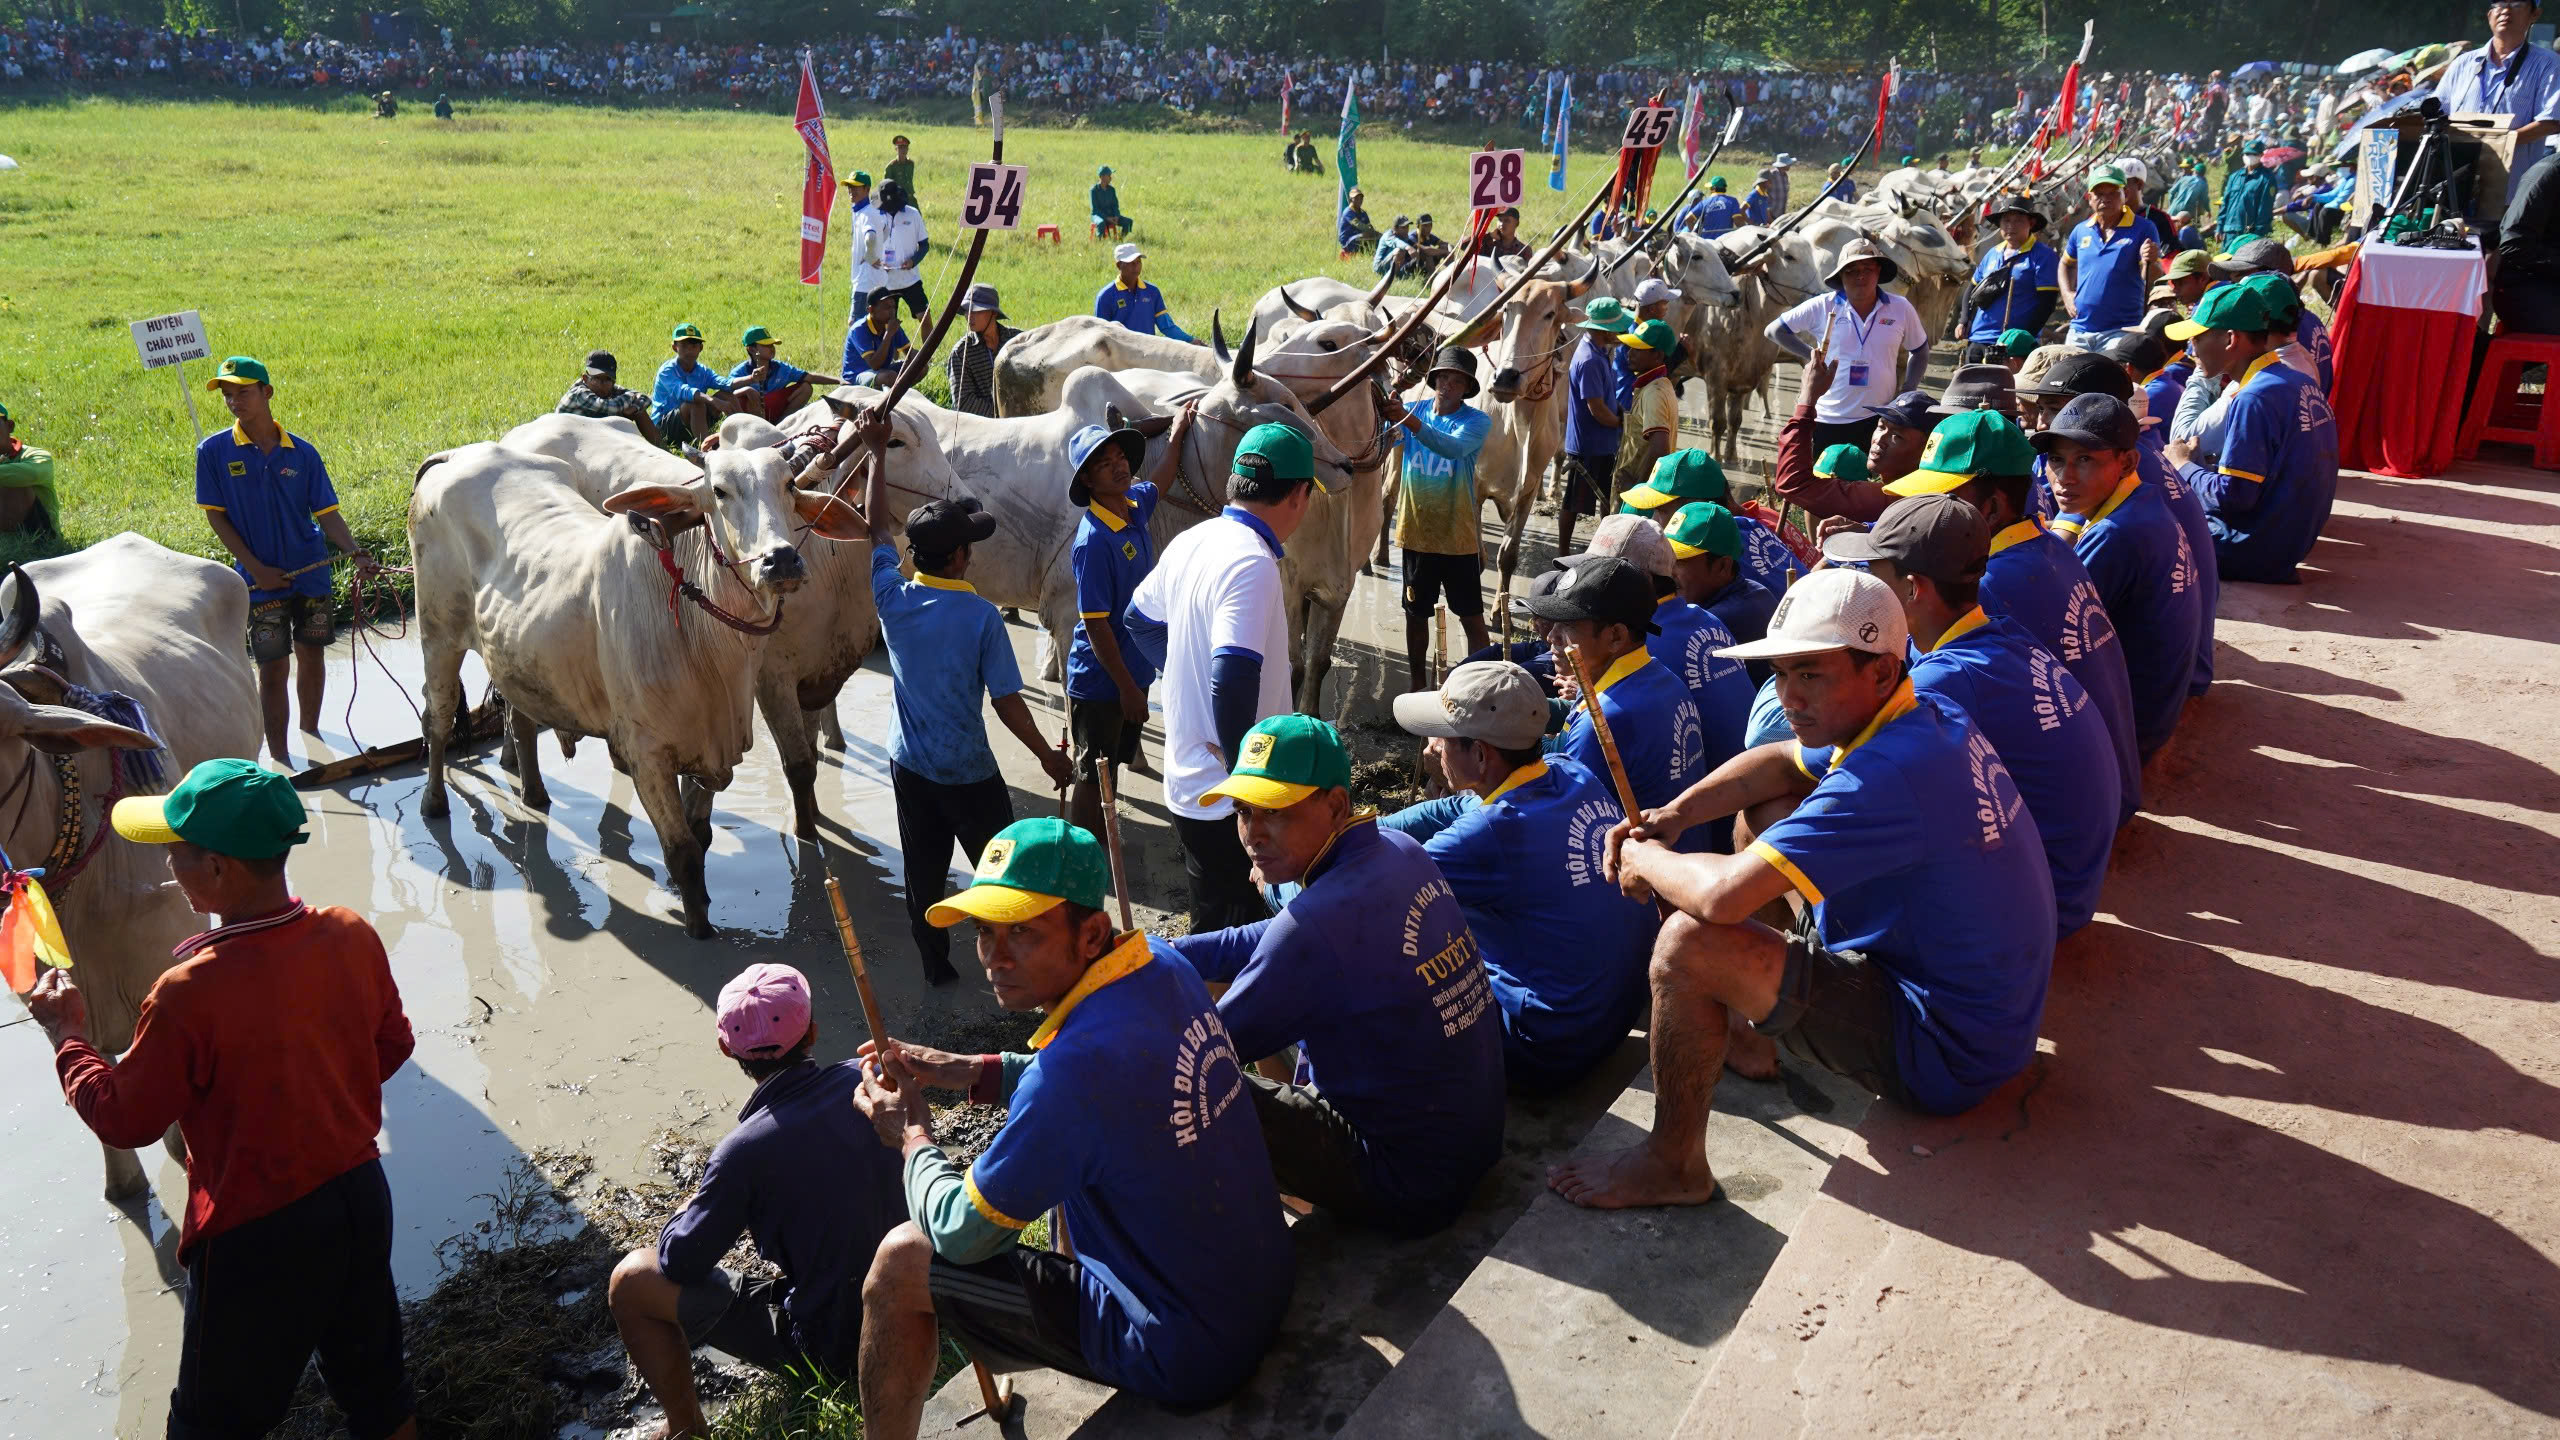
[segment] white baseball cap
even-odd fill
[[[1638,283],[1634,289],[1630,303],[1637,307],[1675,299],[1678,293],[1668,284],[1657,277],[1646,277]]]
[[[1825,567],[1790,584],[1771,617],[1764,639],[1716,651],[1719,657],[1750,660],[1791,658],[1844,649],[1903,656],[1908,642],[1908,625],[1899,599],[1885,582],[1863,571]]]
[[[1142,258],[1144,253],[1135,242],[1125,242],[1118,245],[1114,252],[1115,263],[1124,264],[1136,261]]]
[[[2125,157],[2114,163],[2127,179],[2142,181],[2147,184],[2148,178],[2147,166],[2139,159]]]
[[[1673,574],[1676,557],[1663,530],[1643,515],[1615,513],[1601,520],[1593,531],[1588,549],[1580,554],[1557,558],[1559,568],[1578,566],[1585,561],[1605,557],[1621,558],[1643,574],[1667,578]]]
[[[1476,740],[1507,750],[1535,748],[1545,730],[1549,713],[1546,692],[1526,669],[1507,660],[1464,663],[1451,670],[1438,692],[1410,692],[1394,698],[1394,717],[1403,729],[1417,735]]]

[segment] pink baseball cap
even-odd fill
[[[811,1002],[806,980],[799,970],[786,965],[761,963],[749,967],[724,985],[717,1002],[717,1029],[732,1057],[764,1059],[776,1057],[795,1047],[810,1030]]]

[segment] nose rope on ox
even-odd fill
[[[687,577],[672,555],[672,541],[661,524],[634,516],[634,527],[651,545],[663,570],[670,576],[669,613],[675,613],[679,595],[691,601],[697,608],[739,633],[754,636],[769,635],[779,628],[787,596],[776,596],[772,615],[760,622],[747,620],[723,608]],[[737,574],[741,564],[726,555],[706,525],[703,534],[715,562],[725,568],[743,585],[748,583]]]

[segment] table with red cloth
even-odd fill
[[[2362,247],[2341,290],[2332,327],[2334,379],[2331,402],[2338,421],[2340,465],[2408,479],[2441,474],[2453,461],[2480,313],[2486,295],[2485,256],[2477,250],[2433,249],[2370,242]]]

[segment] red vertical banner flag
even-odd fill
[[[1891,61],[1880,85],[1875,124],[1874,145],[1878,151],[1882,149],[1888,106],[1898,86],[1899,70],[1897,59]]]
[[[821,282],[830,214],[834,198],[835,179],[821,102],[808,52],[804,50],[794,123],[807,151],[800,236],[801,281],[813,286]]]
[[[2094,42],[2094,19],[2085,22],[2083,43],[2075,59],[2067,69],[2062,83],[2056,132],[2059,136],[2068,137],[2074,129],[2079,81],[2082,68],[2088,58]]]
[[[1292,78],[1290,71],[1284,69],[1283,76],[1280,87],[1280,128],[1286,135],[1289,131],[1291,122]]]

